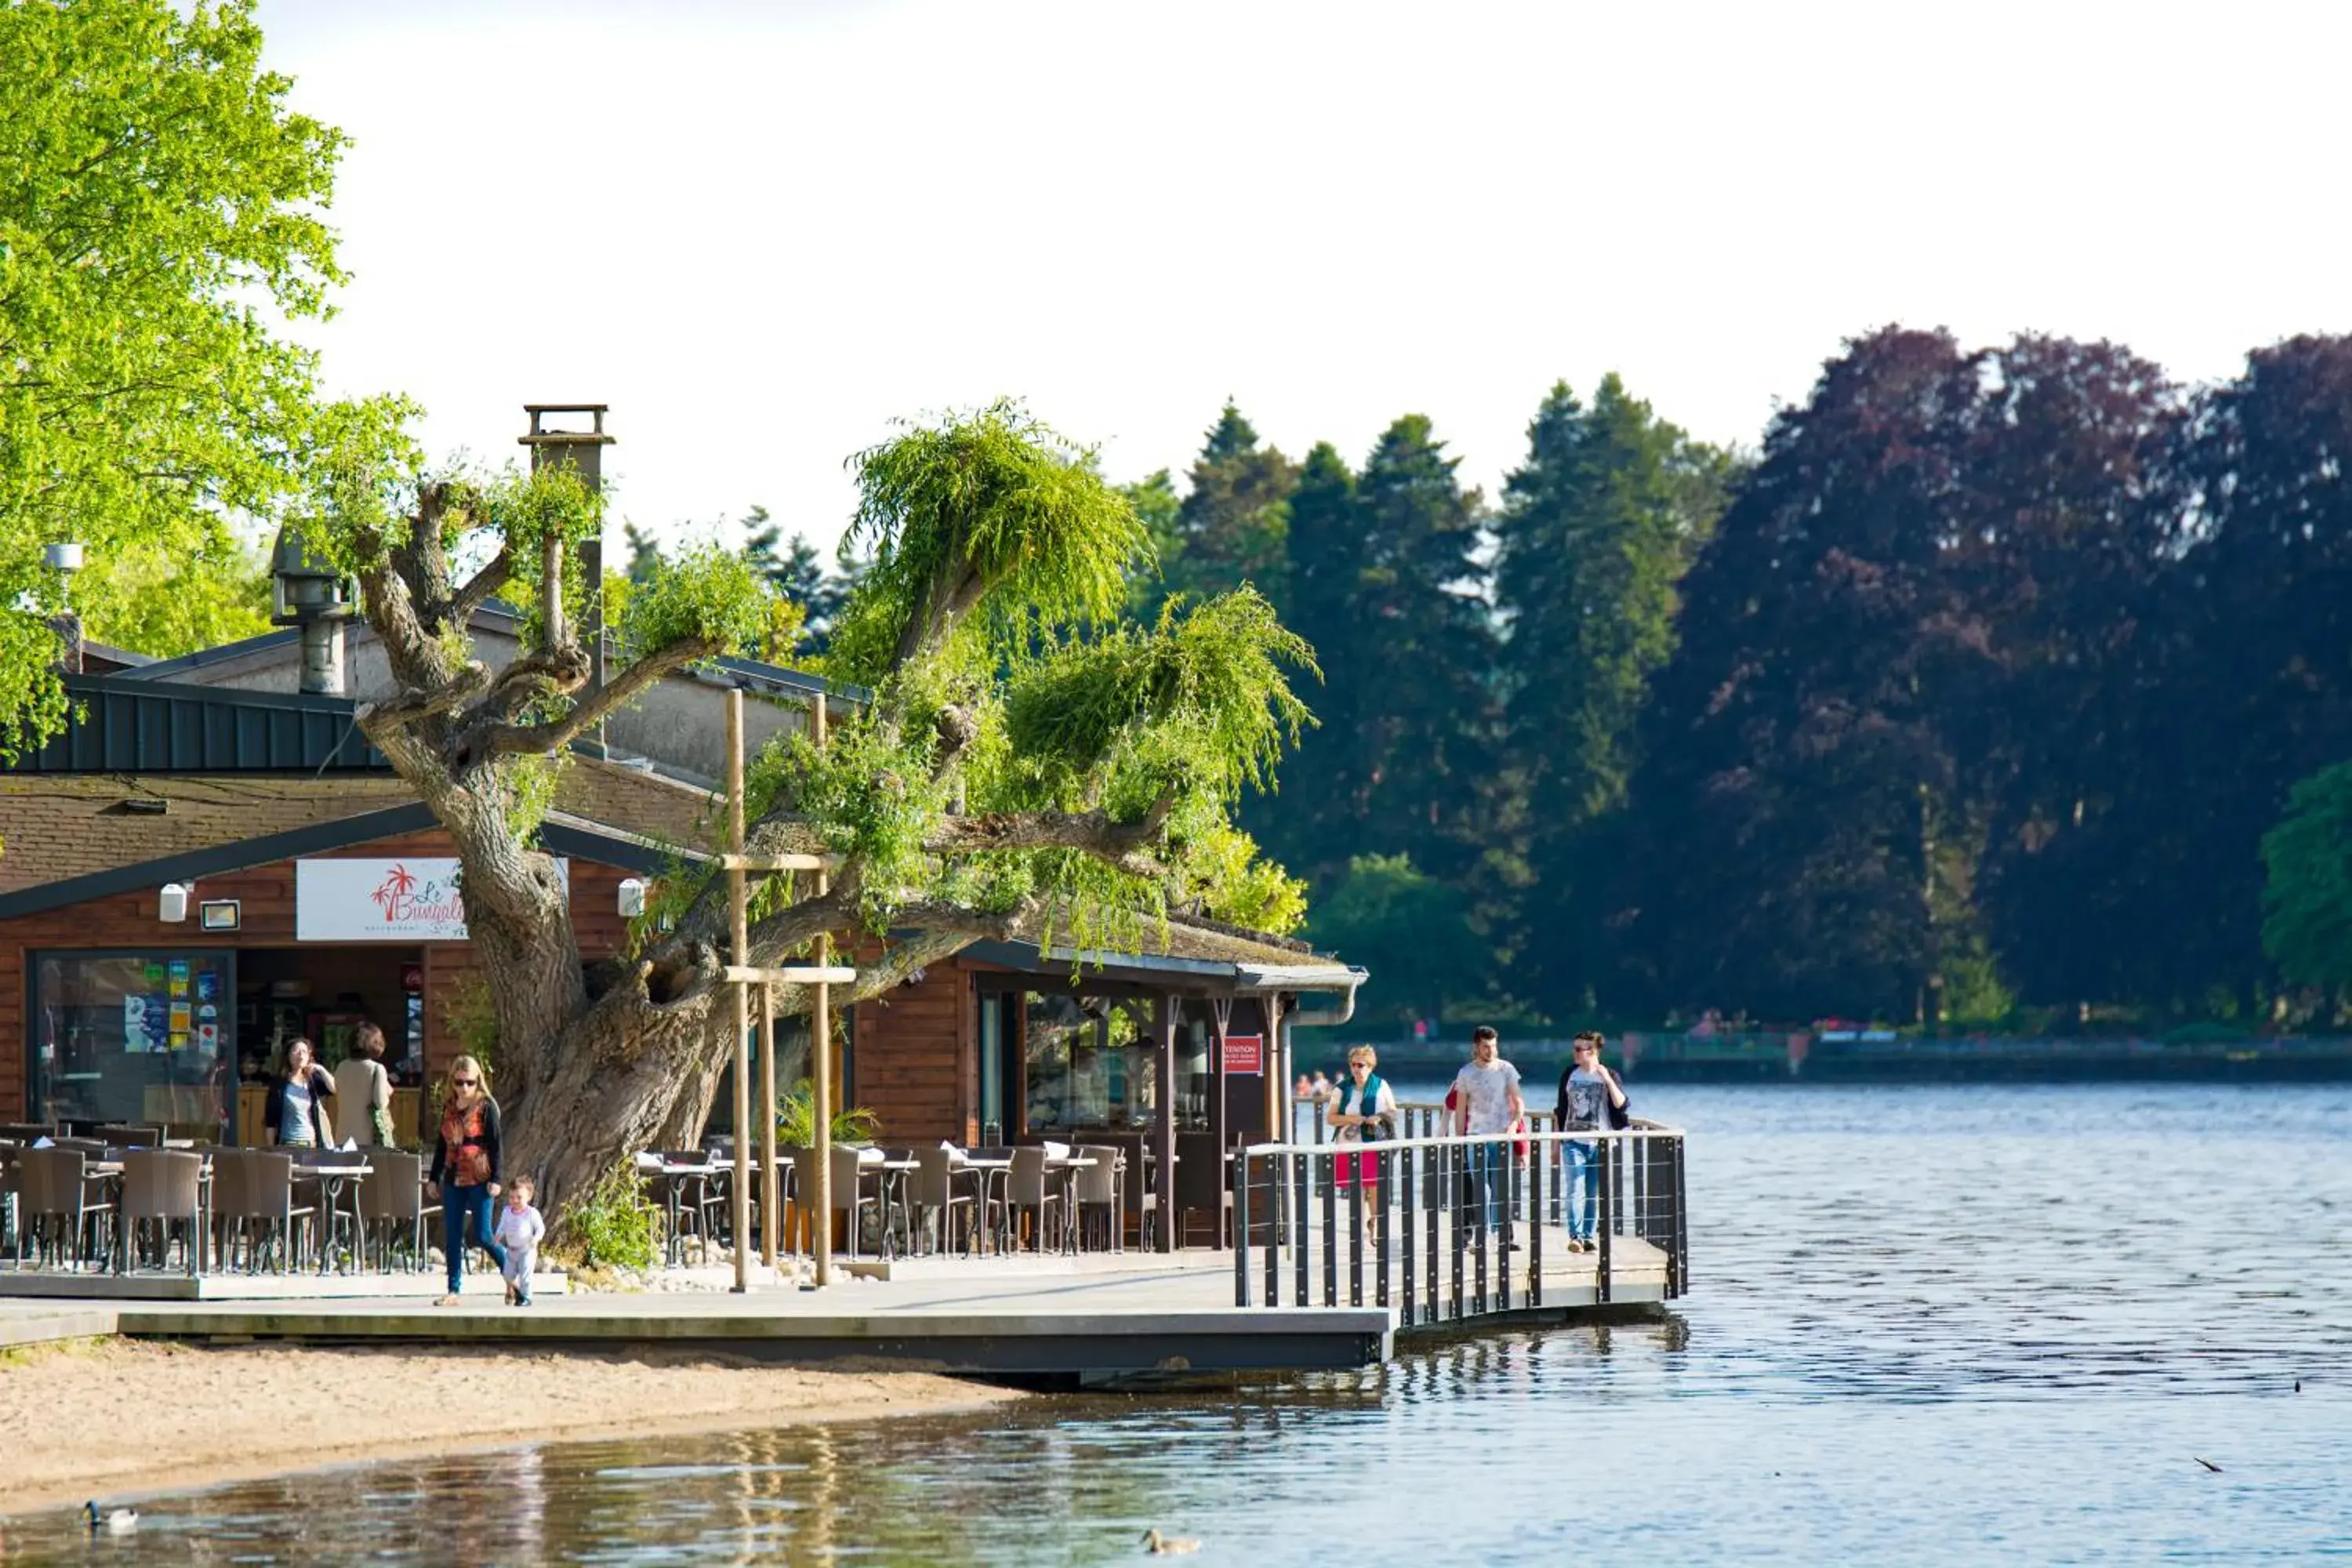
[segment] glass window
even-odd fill
[[[1147,999],[1116,1000],[1054,992],[1025,996],[1024,1035],[1025,1126],[1032,1133],[1066,1131],[1149,1129],[1156,1118],[1158,1063],[1152,1043],[1150,1002]],[[1178,1088],[1177,1125],[1189,1130],[1208,1127],[1206,1023],[1180,1022],[1177,1042]]]
[[[85,1123],[163,1124],[176,1135],[226,1138],[228,1115],[226,1064],[235,1061],[233,953],[225,951],[127,954],[39,953],[33,956],[32,1048],[29,1054],[29,1106],[37,1119]]]

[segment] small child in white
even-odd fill
[[[547,1230],[542,1216],[532,1205],[536,1186],[530,1175],[518,1175],[506,1186],[506,1206],[500,1210],[493,1237],[506,1251],[503,1268],[507,1300],[509,1305],[527,1307],[530,1304],[530,1284],[538,1244]]]

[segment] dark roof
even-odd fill
[[[64,727],[39,747],[0,767],[0,772],[21,773],[298,772],[386,772],[388,761],[357,731],[354,702],[343,698],[246,691],[192,685],[150,685],[131,672],[63,677],[62,684],[74,710]]]
[[[863,688],[762,661],[724,656],[710,662],[752,684],[805,696],[820,693],[859,705],[870,700],[870,692]],[[145,663],[125,677],[147,682],[173,682],[179,676],[212,664],[236,659],[279,645],[299,645],[299,630],[288,628],[173,658]],[[493,600],[476,611],[474,625],[511,637],[519,632],[521,616],[512,607]],[[373,636],[362,622],[353,627],[354,636]]]
[[[391,774],[313,778],[247,773],[221,775],[80,775],[0,778],[0,918],[76,903],[131,888],[159,885],[433,828],[436,820],[404,782]],[[542,842],[549,850],[651,873],[661,869],[676,849],[696,850],[710,798],[706,794],[608,763],[576,757],[561,775]]]
[[[1244,990],[1322,990],[1351,988],[1362,979],[1362,972],[1288,939],[1218,922],[1173,916],[1163,925],[1147,921],[1138,952],[1073,949],[1058,942],[1048,950],[1034,941],[983,941],[965,950],[970,957],[1007,968],[1042,973],[1101,973],[1114,977],[1125,972],[1229,982]]]

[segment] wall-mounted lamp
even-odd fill
[[[171,883],[162,887],[159,902],[159,920],[165,923],[181,923],[186,920],[191,889],[184,884]]]
[[[646,883],[642,879],[630,877],[619,882],[617,891],[617,913],[625,918],[635,918],[643,915],[646,906]]]
[[[239,930],[241,922],[241,903],[235,900],[204,900],[199,907],[199,923],[201,929],[209,931],[232,931]]]

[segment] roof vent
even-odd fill
[[[137,815],[161,816],[167,814],[169,806],[168,798],[153,796],[133,796],[124,799],[118,808],[125,814]]]

